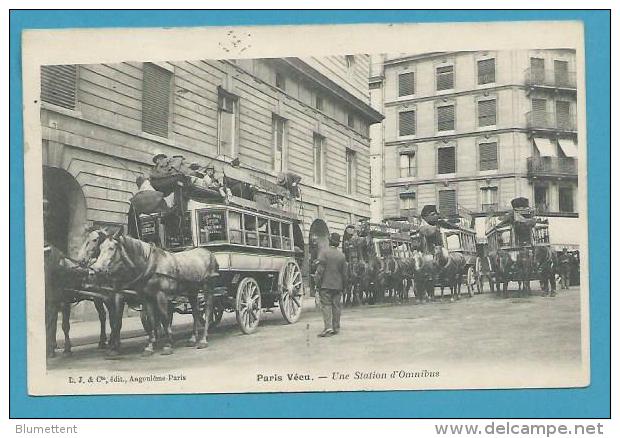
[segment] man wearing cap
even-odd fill
[[[344,254],[337,249],[340,243],[340,235],[337,233],[331,233],[329,240],[329,247],[320,254],[318,258],[318,266],[315,275],[315,283],[319,291],[321,306],[321,310],[324,322],[324,330],[317,335],[320,337],[329,337],[338,333],[340,329],[340,319],[342,307],[342,293],[348,282],[348,274],[347,265]]]
[[[425,205],[421,212],[421,218],[420,235],[424,237],[424,249],[426,253],[430,253],[434,251],[434,246],[443,246],[441,233],[438,226],[439,220],[439,215],[435,205]]]
[[[157,153],[153,158],[154,166],[151,171],[151,178],[159,178],[171,175],[171,171],[170,160],[165,153]]]

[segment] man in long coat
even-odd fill
[[[337,233],[331,233],[329,240],[329,247],[319,254],[317,270],[315,276],[315,283],[319,290],[321,306],[321,310],[324,322],[324,330],[317,335],[320,337],[329,337],[338,333],[340,329],[340,320],[342,308],[342,295],[348,281],[348,272],[347,265],[344,254],[337,249],[340,243],[340,235]]]

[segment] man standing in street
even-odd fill
[[[320,337],[329,337],[338,333],[340,329],[340,319],[342,307],[342,294],[348,280],[347,275],[347,265],[344,254],[337,249],[340,243],[340,235],[337,233],[331,233],[329,240],[329,247],[319,255],[317,270],[315,276],[315,280],[319,291],[321,306],[321,310],[324,322],[324,330],[317,335]]]

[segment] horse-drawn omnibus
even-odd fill
[[[292,208],[282,208],[283,203],[274,199],[291,198],[282,188],[266,181],[254,181],[254,191],[259,190],[266,196],[249,199],[230,193],[223,198],[217,191],[191,186],[181,193],[185,207],[182,215],[166,213],[135,214],[130,220],[135,221],[134,237],[147,242],[155,242],[165,250],[177,252],[199,247],[207,248],[217,259],[219,277],[216,282],[213,295],[214,302],[212,323],[218,323],[224,312],[235,312],[238,325],[244,333],[249,334],[255,331],[260,321],[262,310],[278,306],[287,323],[295,323],[301,314],[304,291],[301,268],[304,251],[303,233],[300,226],[301,222]],[[178,313],[190,313],[189,304],[180,297],[173,302]],[[237,180],[236,184],[248,184]],[[228,177],[229,185],[232,179]]]
[[[463,279],[467,288],[467,292],[470,297],[473,297],[475,293],[476,283],[475,266],[477,254],[476,247],[476,231],[468,225],[466,220],[460,220],[454,223],[440,222],[440,230],[443,242],[443,246],[447,249],[449,253],[457,253],[462,254],[465,260],[464,274]]]

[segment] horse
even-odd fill
[[[495,282],[495,290],[503,296],[501,297],[508,298],[508,286],[513,272],[514,262],[509,253],[500,249],[490,254],[490,258]]]
[[[449,286],[451,294],[450,301],[452,301],[460,299],[460,293],[462,277],[466,263],[465,257],[459,253],[449,253],[447,249],[441,246],[435,246],[434,259],[436,270],[441,286],[441,298],[443,298],[443,291],[445,286]]]
[[[57,324],[58,313],[62,308],[63,316],[62,327],[65,339],[63,355],[71,355],[71,344],[69,334],[69,317],[71,302],[66,295],[65,288],[78,286],[88,271],[66,256],[55,246],[49,244],[44,247],[45,307],[46,347],[46,357],[50,358],[55,356]]]
[[[366,262],[362,260],[349,263],[349,285],[346,289],[344,303],[350,303],[351,305],[362,304],[365,298],[363,294],[368,293],[370,284],[370,265]]]
[[[424,298],[427,302],[433,300],[434,300],[435,276],[435,265],[433,256],[429,254],[425,254],[419,251],[415,251],[413,255],[414,271],[414,275],[413,279],[414,285],[414,292],[418,301],[422,301]]]
[[[169,252],[150,244],[134,238],[125,236],[120,231],[109,237],[100,245],[100,255],[90,267],[96,272],[111,275],[123,272],[125,278],[133,278],[122,288],[133,287],[137,292],[149,317],[142,319],[147,335],[147,343],[142,354],[149,355],[154,354],[157,328],[161,322],[164,343],[161,354],[166,355],[173,353],[172,333],[169,300],[176,296],[186,296],[190,302],[194,324],[192,338],[196,340],[195,345],[199,349],[207,347],[207,334],[213,308],[212,283],[218,275],[218,264],[215,255],[205,248],[196,248],[176,253]],[[198,300],[200,292],[205,292],[205,300],[204,315],[201,314]],[[116,327],[120,331],[120,318]]]
[[[415,296],[415,261],[413,256],[411,257],[407,257],[400,260],[401,279],[402,285],[402,295],[400,296],[401,300],[408,300],[409,290],[413,288]]]
[[[398,299],[402,300],[405,295],[403,284],[403,280],[400,262],[397,258],[392,255],[387,255],[382,261],[382,268],[384,281],[383,286],[383,292],[387,291],[390,301],[394,301]]]
[[[517,255],[517,258],[515,264],[515,272],[519,287],[519,295],[523,294],[530,295],[531,293],[530,281],[533,269],[533,258],[529,248],[521,248]]]
[[[556,284],[555,277],[557,266],[557,256],[553,250],[548,246],[536,246],[534,252],[534,262],[536,270],[538,270],[540,277],[541,287],[543,291],[543,296],[556,296]]]

